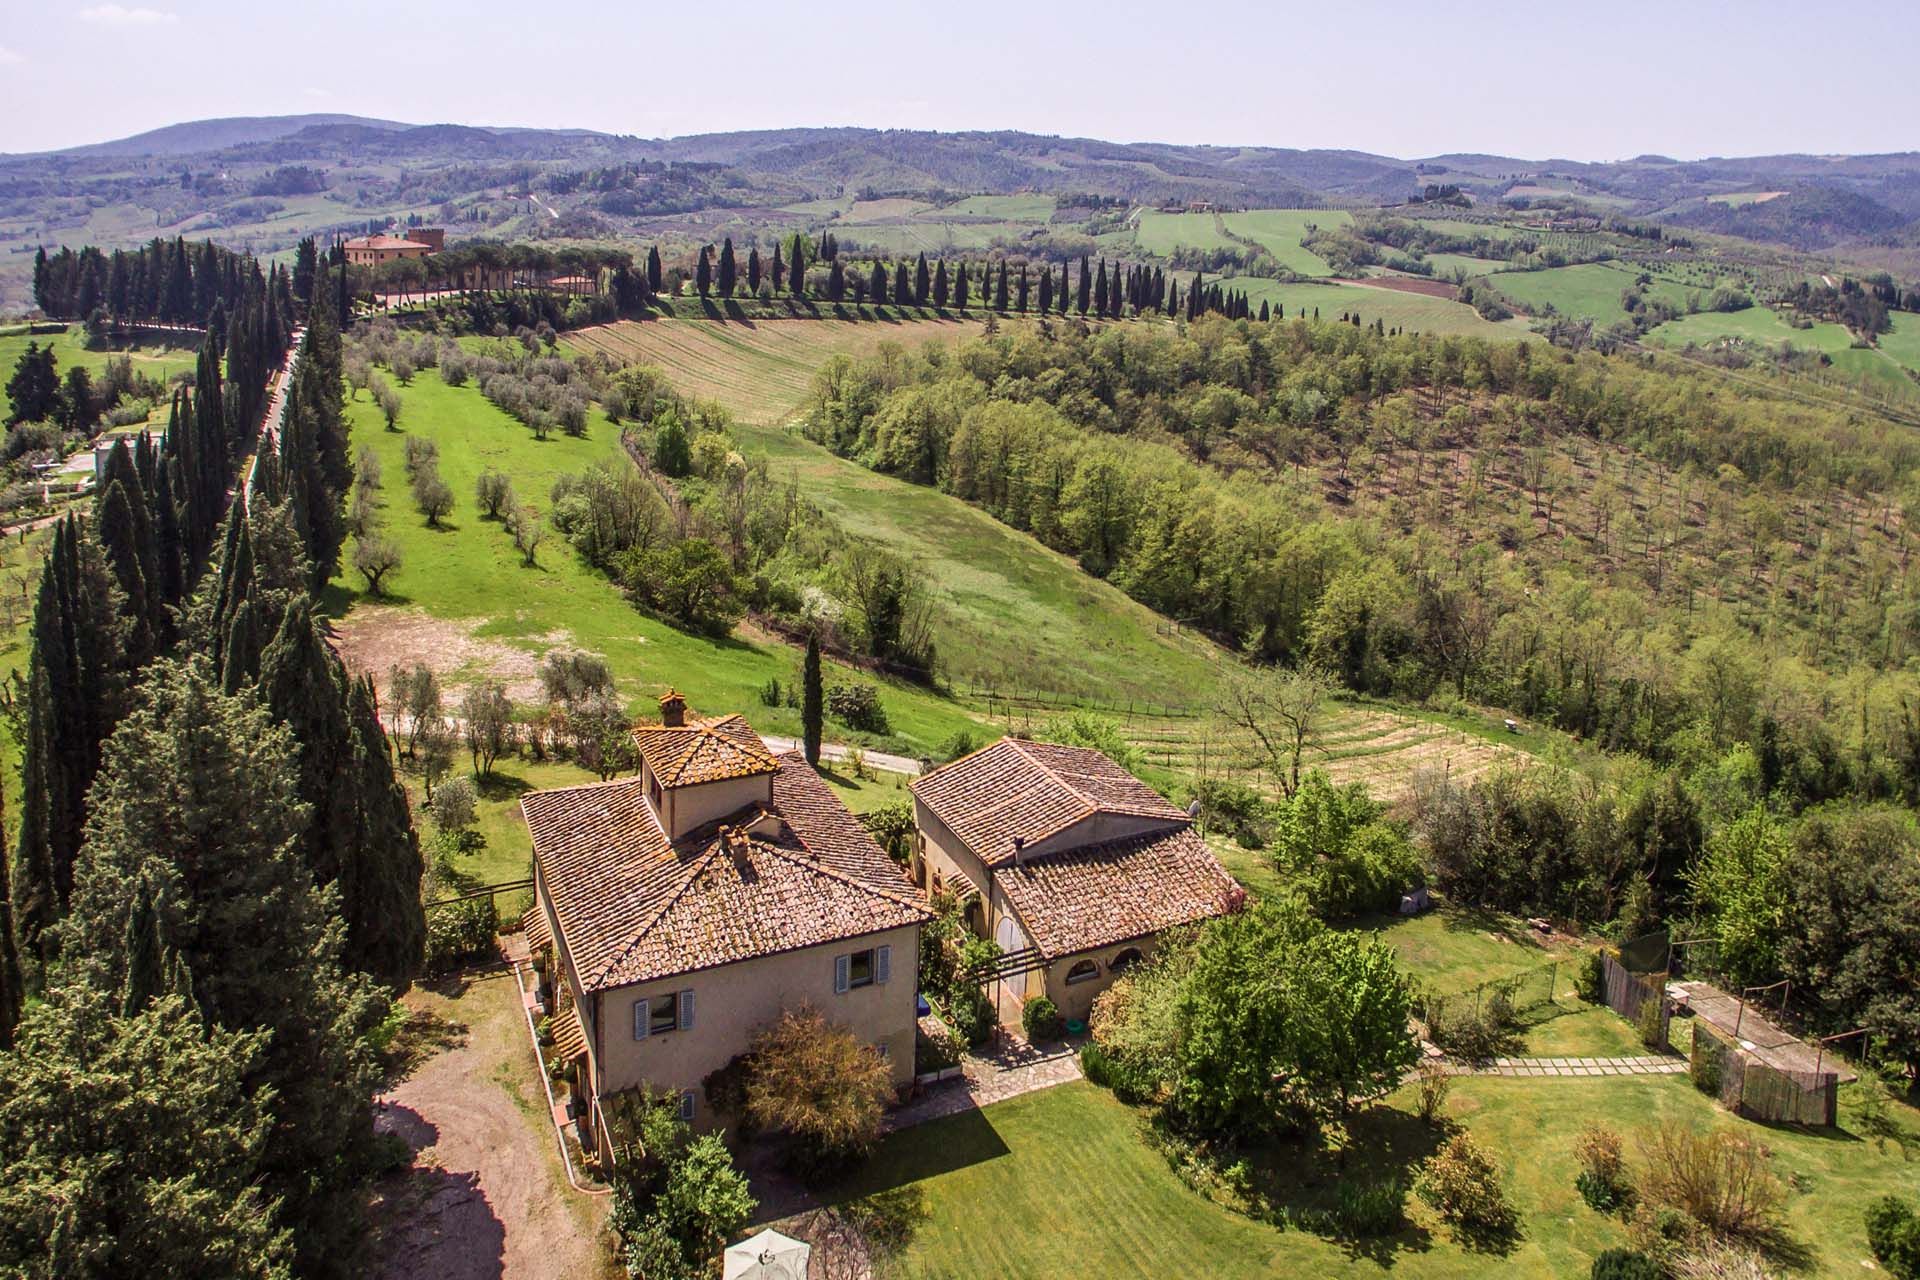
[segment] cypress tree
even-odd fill
[[[963,311],[968,307],[969,293],[969,281],[966,263],[962,262],[958,269],[954,285],[955,307]]]
[[[1094,310],[1097,317],[1105,318],[1109,313],[1109,299],[1108,280],[1105,260],[1102,258],[1099,263],[1094,290]],[[1082,308],[1084,314],[1085,303]]]
[[[151,886],[143,882],[138,887],[129,911],[122,947],[126,968],[120,991],[120,1012],[122,1017],[133,1017],[166,989],[169,960],[162,942]]]
[[[1039,281],[1039,312],[1044,316],[1051,310],[1053,295],[1053,285],[1052,270],[1050,265],[1043,265]]]
[[[1092,280],[1087,256],[1082,254],[1079,264],[1079,274],[1075,308],[1078,314],[1084,317],[1089,310]]]
[[[6,829],[3,797],[0,797],[0,1053],[12,1047],[14,1029],[20,1018],[24,1003],[23,977],[14,930],[11,887],[12,869],[6,845]]]
[[[876,306],[884,306],[888,300],[888,275],[883,263],[876,259],[871,268],[869,288],[869,297]]]
[[[993,302],[993,309],[1003,314],[1008,311],[1009,299],[1008,265],[1004,257],[999,264]]]
[[[718,269],[718,284],[721,297],[730,299],[733,295],[736,285],[737,269],[731,237],[725,237],[720,255]]]
[[[775,293],[780,292],[784,285],[785,273],[785,266],[780,245],[776,242],[771,272],[772,287]]]
[[[405,789],[394,770],[392,747],[379,719],[375,690],[370,678],[353,679],[349,692],[349,716],[355,735],[354,775],[358,817],[356,845],[365,861],[358,928],[366,949],[355,958],[359,968],[397,990],[403,989],[424,963],[426,924],[421,892],[424,864]]]
[[[791,297],[798,299],[805,296],[805,273],[806,253],[804,237],[796,234],[792,241],[789,265],[789,292]]]
[[[712,284],[711,245],[702,245],[696,267],[696,285],[698,294],[703,298],[709,296]]]
[[[221,650],[221,686],[224,693],[233,694],[253,684],[259,675],[260,649],[256,609],[252,601],[242,599],[226,632]]]
[[[1016,303],[1016,308],[1019,313],[1025,314],[1028,307],[1029,281],[1027,266],[1023,263],[1017,280]]]
[[[802,711],[804,752],[809,765],[817,767],[820,758],[823,724],[824,700],[819,642],[817,633],[810,633],[803,668],[803,688]]]
[[[897,261],[894,274],[893,297],[896,305],[904,307],[912,301],[912,294],[906,264],[902,261]]]
[[[645,272],[648,291],[657,296],[662,287],[662,264],[657,245],[650,245],[647,256]]]
[[[363,1229],[364,1184],[377,1159],[370,1104],[379,1069],[367,1037],[386,1015],[387,1003],[371,985],[341,970],[342,935],[299,850],[311,816],[298,798],[297,744],[253,698],[221,696],[204,661],[155,663],[140,699],[109,740],[93,793],[70,923],[61,931],[75,971],[107,990],[128,966],[125,946],[128,904],[143,884],[152,885],[160,935],[184,960],[208,1023],[228,1030],[272,1033],[244,1076],[248,1097],[272,1099],[274,1124],[257,1150],[256,1176],[266,1196],[281,1200],[281,1223],[292,1229],[300,1275],[319,1276],[349,1273]]]
[[[932,296],[936,309],[945,309],[949,299],[949,281],[944,259],[937,261],[932,283]]]
[[[749,293],[757,297],[762,276],[762,263],[756,247],[750,247],[747,268]]]
[[[846,282],[843,264],[836,258],[829,261],[827,292],[829,299],[837,303],[843,300],[846,289]]]
[[[148,569],[142,560],[151,561],[150,529],[143,535],[145,502],[130,497],[125,486],[117,479],[109,481],[99,505],[98,534],[119,590],[120,636],[124,659],[131,670],[138,670],[159,651],[151,624],[152,607],[146,586]]]
[[[1263,322],[1269,321],[1270,317],[1270,309],[1268,300],[1263,299],[1259,314],[1259,320]]]
[[[930,290],[930,276],[924,253],[920,252],[918,256],[915,270],[913,296],[915,304],[922,307],[927,306]]]

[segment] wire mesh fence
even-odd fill
[[[1512,1048],[1521,1031],[1587,1007],[1579,998],[1579,981],[1584,958],[1568,956],[1501,979],[1490,980],[1458,992],[1444,993],[1418,992],[1413,1012],[1425,1027],[1428,1039],[1448,1052],[1472,1061],[1494,1057]]]
[[[1770,1065],[1703,1019],[1695,1019],[1689,1069],[1697,1088],[1716,1097],[1734,1113],[1769,1123],[1788,1123],[1820,1127],[1833,1125],[1837,1118],[1838,1073],[1831,1071],[1801,1071]]]

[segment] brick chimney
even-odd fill
[[[659,701],[662,725],[666,727],[683,727],[686,719],[687,703],[684,697],[671,688]]]

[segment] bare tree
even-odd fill
[[[476,481],[476,501],[485,519],[500,519],[514,508],[514,491],[510,480],[496,468],[488,467],[481,472]]]
[[[1219,712],[1229,723],[1249,734],[1262,756],[1262,764],[1275,777],[1285,795],[1292,796],[1299,786],[1304,759],[1317,747],[1323,725],[1323,705],[1331,683],[1324,673],[1309,666],[1276,673],[1244,669],[1232,672],[1222,686]]]

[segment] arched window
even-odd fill
[[[1070,967],[1065,978],[1066,983],[1072,984],[1096,978],[1099,972],[1098,967],[1092,960],[1081,960]]]
[[[1121,973],[1140,963],[1143,957],[1139,947],[1129,947],[1124,949],[1113,958],[1109,965],[1109,970],[1114,973]]]

